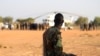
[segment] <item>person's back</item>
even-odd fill
[[[55,25],[52,27],[51,27],[44,32],[43,37],[43,46],[44,50],[43,48],[44,52],[43,50],[44,54],[43,52],[44,56],[76,56],[72,54],[67,54],[63,52],[62,39],[60,30],[62,25],[64,21],[63,19],[63,15],[59,13],[55,15],[55,17],[54,21]]]
[[[62,49],[62,45],[61,41],[62,43],[61,37],[61,33],[58,28],[54,27],[50,27],[52,28],[47,29],[47,31],[45,31],[43,35],[44,49],[44,56],[60,56],[61,55],[63,50]]]
[[[44,49],[44,56],[62,56],[63,51],[62,44],[61,32],[60,31],[62,25],[64,21],[63,19],[63,15],[59,13],[55,15],[55,17],[54,21],[55,25],[52,27],[46,30],[43,35],[43,39]]]

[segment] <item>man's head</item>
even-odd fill
[[[57,13],[55,16],[54,22],[56,24],[54,25],[61,28],[62,25],[64,21],[63,16],[61,13]]]

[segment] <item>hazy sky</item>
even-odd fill
[[[0,16],[4,16],[3,17],[7,16],[11,16],[15,19],[20,18],[35,17],[48,12],[55,11],[62,11],[69,12],[82,15],[89,17],[89,19],[93,19],[94,16],[100,16],[100,0],[0,0]]]

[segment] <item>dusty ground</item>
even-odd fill
[[[22,31],[18,30],[11,30],[13,31],[7,30],[0,30],[0,56],[43,56],[42,53],[42,46],[43,48],[42,41],[42,35],[44,31],[32,31],[26,30]],[[91,31],[87,31],[73,30],[69,30],[63,31],[62,29],[62,35],[63,39],[62,40],[63,42],[64,52],[68,53],[72,53],[77,55],[78,56],[100,56],[100,30]]]

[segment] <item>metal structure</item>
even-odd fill
[[[84,15],[81,15],[73,13],[66,12],[60,11],[56,11],[54,12],[48,12],[38,16],[33,19],[37,19],[48,14],[55,13],[53,14],[60,13],[65,14],[73,16],[79,16],[79,17]]]
[[[79,17],[83,16],[81,15],[72,13],[59,11],[55,11],[57,12],[51,12],[45,13],[39,16],[35,17],[35,21],[36,20],[41,17],[45,16],[47,17],[43,19],[43,23],[48,24],[50,25],[48,26],[53,26],[54,24],[53,20],[54,22],[54,18],[55,14],[60,13],[62,13],[64,15],[67,15],[68,18],[66,18],[64,19],[64,23],[62,27],[62,28],[66,28],[70,29],[74,28],[70,25],[64,25],[67,24],[72,24],[73,22],[74,17],[77,17],[75,16]],[[65,17],[65,16],[64,16],[64,17]]]

